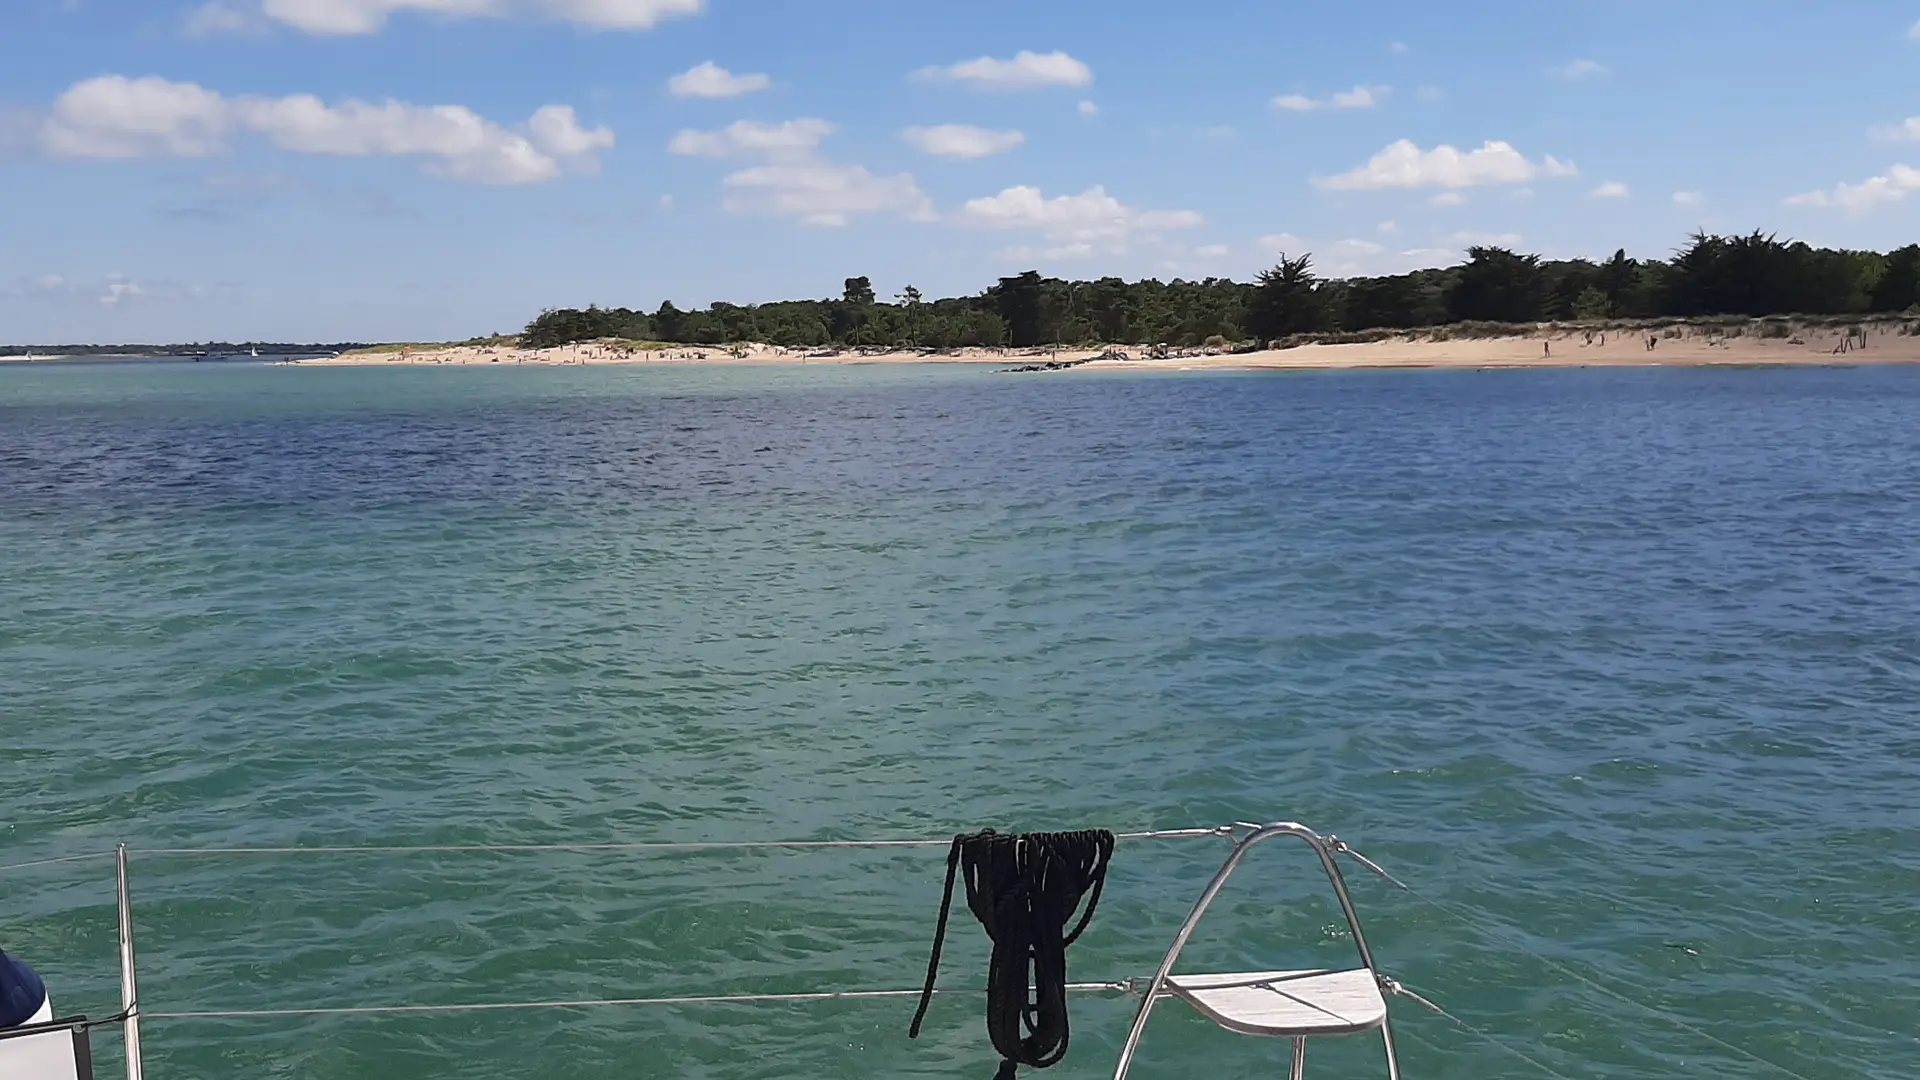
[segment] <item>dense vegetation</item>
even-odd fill
[[[1314,274],[1310,254],[1286,259],[1250,284],[1223,279],[1126,282],[1115,277],[1073,282],[1030,272],[1002,279],[979,295],[928,301],[910,285],[889,303],[879,300],[868,277],[848,278],[841,298],[744,305],[716,302],[706,309],[684,311],[667,302],[651,313],[622,307],[548,310],[530,322],[521,341],[532,348],[605,338],[712,345],[751,341],[791,347],[886,346],[941,349],[972,345],[1026,347],[1055,342],[1160,343],[1179,345],[1270,340],[1301,334],[1426,327],[1465,322],[1520,323],[1796,314],[1834,316],[1903,312],[1920,304],[1920,245],[1886,253],[1823,249],[1762,234],[1726,237],[1698,233],[1670,260],[1635,260],[1620,251],[1607,261],[1552,261],[1495,247],[1473,247],[1463,265],[1386,277],[1328,280]]]

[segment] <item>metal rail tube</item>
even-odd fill
[[[118,911],[122,1006],[125,1016],[123,1027],[128,1080],[142,1080],[142,1058],[138,1011],[132,923],[126,846],[122,843],[117,850],[117,903]]]

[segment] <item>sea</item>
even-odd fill
[[[321,368],[259,364],[65,363],[0,368],[0,866],[128,848],[147,1077],[159,1080],[990,1078],[998,1063],[983,1023],[988,938],[958,902],[926,1031],[909,1040],[912,998],[610,1006],[472,1012],[182,1017],[164,1014],[917,989],[924,977],[945,868],[945,847],[234,854],[204,849],[946,838],[975,830],[1156,830],[1293,820],[1339,836],[1411,889],[1343,863],[1379,967],[1446,1011],[1393,1002],[1403,1075],[1422,1080],[1909,1080],[1920,1073],[1920,368],[1005,374],[984,366]],[[1285,839],[1253,849],[1193,938],[1184,971],[1252,971],[1352,965],[1355,945],[1311,850]],[[44,974],[60,1012],[106,1017],[120,1008],[112,858],[0,870],[0,945]],[[1209,838],[1121,841],[1094,921],[1067,956],[1076,983],[1149,976],[1228,844]],[[1288,1043],[1225,1033],[1179,1002],[1163,1002],[1145,1033],[1136,1078],[1282,1074]],[[1137,1003],[1121,992],[1076,994],[1062,1079],[1109,1076]],[[1308,1076],[1384,1077],[1376,1035],[1314,1040]],[[117,1027],[92,1032],[100,1076],[122,1071]]]

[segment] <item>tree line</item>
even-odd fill
[[[704,309],[682,310],[667,301],[651,312],[623,307],[546,310],[527,325],[521,344],[538,348],[606,338],[706,345],[758,342],[787,347],[876,347],[946,349],[965,346],[1031,347],[1053,343],[1165,344],[1189,346],[1267,342],[1295,335],[1413,329],[1467,322],[1522,323],[1777,315],[1838,316],[1905,312],[1920,308],[1920,244],[1885,253],[1818,248],[1765,233],[1723,237],[1698,231],[1671,259],[1639,261],[1620,251],[1607,261],[1552,260],[1493,246],[1472,247],[1461,265],[1390,276],[1330,279],[1315,274],[1310,253],[1287,257],[1249,284],[1224,279],[1127,282],[1115,277],[1075,281],[1027,273],[1003,278],[979,295],[929,300],[910,285],[889,301],[878,299],[869,277],[848,278],[840,298],[745,305],[717,302]]]

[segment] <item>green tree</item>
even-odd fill
[[[1607,293],[1596,286],[1589,286],[1580,293],[1572,307],[1573,318],[1583,321],[1595,321],[1609,318],[1613,313],[1613,304]]]
[[[1008,345],[1018,348],[1032,347],[1043,343],[1044,283],[1037,271],[1028,271],[1014,277],[1001,278],[997,286],[988,292],[993,296],[996,312],[1004,327]]]
[[[1871,293],[1871,310],[1883,312],[1905,311],[1920,303],[1920,245],[1908,245],[1886,255],[1884,267]]]
[[[671,301],[663,301],[653,317],[654,328],[660,339],[669,342],[683,342],[688,340],[684,335],[686,318],[684,313],[675,307]]]
[[[1255,337],[1265,341],[1320,329],[1324,322],[1325,312],[1317,292],[1319,280],[1312,270],[1311,253],[1292,258],[1283,255],[1279,264],[1261,273],[1246,307],[1247,328]]]
[[[1462,267],[1448,299],[1449,314],[1457,321],[1486,321],[1512,323],[1538,322],[1542,314],[1545,285],[1539,256],[1521,255],[1505,248],[1476,246],[1469,249],[1469,262]]]

